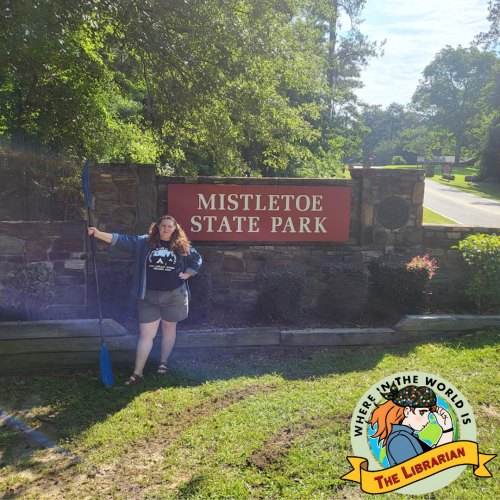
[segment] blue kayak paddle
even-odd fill
[[[102,346],[100,356],[100,363],[101,377],[105,387],[113,387],[114,381],[110,357],[106,344],[104,340],[102,312],[98,279],[94,239],[94,235],[91,235],[90,239],[91,243],[91,250],[93,258],[93,262],[97,295],[99,315],[99,322]],[[87,159],[84,165],[81,178],[82,182],[82,190],[85,196],[87,204],[88,224],[89,228],[93,225],[92,222],[90,209],[91,207],[91,201],[89,184],[89,160]]]

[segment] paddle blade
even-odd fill
[[[89,186],[89,164],[90,162],[88,158],[85,163],[83,168],[81,177],[82,185],[82,190],[86,199],[87,205],[88,208],[92,207],[91,206],[90,187]]]
[[[100,355],[100,362],[101,376],[105,387],[111,387],[114,385],[114,381],[110,358],[106,343],[103,343]]]

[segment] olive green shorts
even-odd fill
[[[188,318],[188,297],[186,283],[180,287],[169,291],[158,291],[146,290],[146,294],[144,299],[138,299],[138,314],[140,323],[150,323],[159,320],[160,318],[169,322],[178,322]]]

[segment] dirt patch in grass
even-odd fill
[[[280,430],[270,438],[261,449],[253,453],[247,460],[248,463],[255,466],[259,469],[263,470],[274,466],[280,462],[283,456],[285,456],[288,450],[294,443],[296,437],[307,432],[306,429],[300,429],[300,432],[294,431],[290,428]]]
[[[289,427],[280,430],[271,436],[261,449],[256,451],[249,456],[247,460],[248,464],[253,465],[262,470],[279,467],[282,460],[286,455],[291,447],[295,444],[296,440],[305,436],[314,429],[319,429],[330,424],[340,424],[342,428],[349,428],[351,417],[347,415],[338,415],[333,419],[318,418],[314,417],[308,420],[304,414],[304,425]]]

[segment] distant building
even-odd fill
[[[443,163],[454,164],[455,160],[455,156],[436,156],[436,157],[429,159],[426,160],[426,162],[431,163]],[[470,158],[460,157],[459,160],[459,165],[462,166],[470,166],[474,164],[475,160],[474,158]]]

